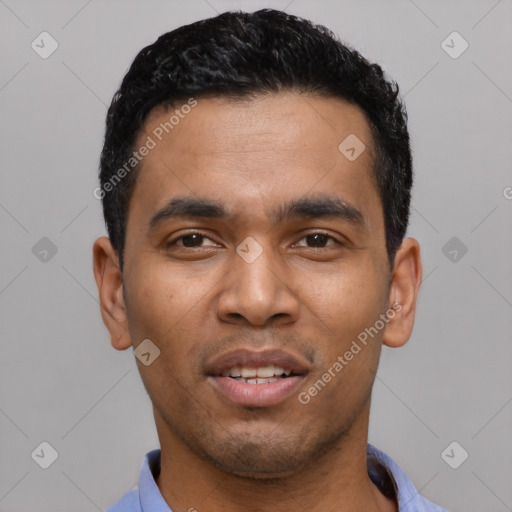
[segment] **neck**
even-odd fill
[[[395,500],[388,499],[381,493],[368,476],[366,456],[369,409],[369,404],[354,421],[351,427],[328,452],[291,474],[269,479],[248,478],[226,473],[188,449],[181,441],[169,432],[161,417],[155,412],[156,423],[161,445],[161,470],[156,482],[164,499],[174,512],[190,511],[235,512],[242,510],[249,512],[273,512],[277,508],[282,512],[296,512],[297,508],[315,512],[369,512],[396,512],[398,508]]]

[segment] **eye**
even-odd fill
[[[166,244],[167,247],[176,246],[190,248],[204,247],[206,246],[210,247],[218,245],[210,239],[205,233],[197,232],[192,232],[182,235],[171,240]],[[212,242],[211,244],[203,245],[203,242],[206,240]]]
[[[303,237],[296,246],[301,247],[305,247],[317,249],[318,248],[322,248],[329,245],[344,245],[332,236],[326,233],[320,232],[315,233],[311,233]],[[299,243],[302,241],[306,241],[306,245]],[[331,241],[334,243],[327,243]]]
[[[176,237],[166,243],[167,248],[174,247],[194,248],[209,247],[214,247],[218,245],[206,234],[198,231],[194,231]],[[302,237],[295,246],[308,248],[319,249],[333,245],[343,246],[343,243],[327,233],[319,232],[315,232]]]

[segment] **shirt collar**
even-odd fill
[[[370,476],[374,472],[378,472],[379,467],[384,468],[390,478],[394,488],[399,512],[446,512],[444,509],[432,503],[419,494],[413,483],[391,457],[368,443],[367,448],[367,456],[369,472]]]
[[[142,512],[172,512],[163,497],[155,481],[160,471],[160,459],[161,449],[156,449],[149,452],[143,459],[140,472],[139,487],[139,494],[140,504]]]

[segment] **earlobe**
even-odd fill
[[[422,277],[422,267],[419,242],[412,238],[405,238],[396,254],[393,267],[390,287],[389,298],[390,309],[394,310],[393,317],[389,316],[390,320],[386,327],[383,337],[383,343],[387,346],[395,348],[404,345],[409,339],[413,329],[417,299]]]
[[[125,350],[131,346],[131,340],[129,334],[127,317],[123,291],[122,273],[119,267],[119,262],[117,254],[109,239],[105,237],[100,237],[95,242],[93,248],[93,269],[99,295],[102,318],[105,325],[110,333],[112,346],[118,350]]]

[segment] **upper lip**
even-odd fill
[[[259,368],[271,365],[282,368],[285,370],[290,370],[292,374],[298,375],[306,373],[308,370],[307,363],[298,357],[277,349],[271,350],[258,351],[243,349],[239,349],[227,353],[217,357],[207,366],[206,373],[213,376],[220,376],[223,372],[231,369],[235,367],[242,368]]]

